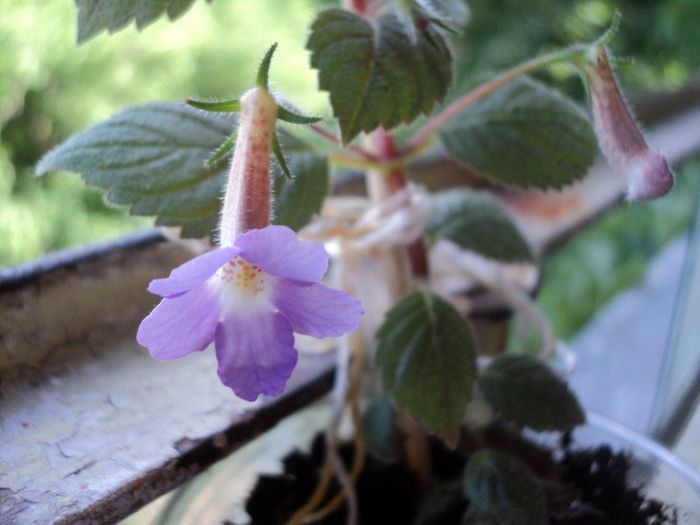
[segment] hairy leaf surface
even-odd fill
[[[405,298],[391,309],[377,335],[379,342],[377,357],[381,369],[384,387],[396,404],[429,429],[449,441],[454,441],[476,378],[475,345],[471,330],[465,319],[445,300],[427,290],[419,290]]]
[[[134,20],[139,31],[165,14],[171,20],[175,20],[191,7],[194,0],[75,0],[78,11],[78,42],[81,43],[91,38],[104,30],[114,33],[126,26]]]
[[[474,251],[486,257],[506,262],[526,262],[533,258],[528,244],[510,218],[493,197],[487,194],[464,189],[456,189],[439,193],[433,196],[431,220],[426,231],[428,235],[433,241],[443,238],[450,240],[462,248]]]
[[[470,165],[498,182],[521,187],[558,188],[576,181],[585,175],[597,152],[596,140],[586,113],[570,99],[534,80],[525,78],[516,81],[498,90],[479,103],[465,110],[450,121],[440,133],[441,141],[451,156]]]
[[[538,431],[567,431],[585,422],[585,416],[576,398],[564,381],[557,377],[549,367],[534,357],[527,355],[506,355],[496,358],[481,375],[478,382],[478,386],[487,402],[504,418],[522,427],[528,427]]]
[[[334,115],[338,118],[343,142],[348,143],[361,132],[369,132],[381,126],[387,129],[410,122],[420,115],[430,113],[436,103],[445,98],[451,79],[451,54],[442,35],[430,24],[417,32],[415,40],[397,15],[391,12],[382,16],[373,24],[353,13],[339,9],[330,9],[320,13],[312,24],[311,33],[306,46],[311,52],[311,66],[318,70],[319,88],[329,92]]]
[[[107,202],[128,207],[131,214],[156,217],[159,225],[181,226],[183,236],[194,237],[210,235],[215,228],[221,203],[221,197],[227,174],[226,159],[212,165],[206,163],[212,154],[226,139],[236,122],[235,117],[197,111],[178,103],[152,103],[129,108],[73,137],[47,154],[37,166],[37,174],[57,169],[80,173],[88,184],[107,190]],[[299,141],[282,134],[281,139],[295,176],[290,182],[276,169],[273,182],[276,195],[274,213],[277,223],[300,229],[314,214],[319,211],[328,187],[327,163],[324,159],[313,154]]]

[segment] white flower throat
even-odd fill
[[[245,311],[253,312],[262,309],[269,310],[272,306],[271,295],[274,278],[263,271],[258,267],[237,256],[221,267],[210,280],[210,284],[215,290],[223,308],[227,312],[235,311],[239,313]]]

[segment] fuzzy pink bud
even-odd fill
[[[648,200],[658,198],[669,192],[674,182],[673,175],[665,158],[659,152],[649,148],[619,88],[609,62],[605,47],[599,45],[595,58],[586,67],[590,90],[592,111],[595,129],[601,149],[612,166],[627,177],[626,197],[628,201]]]
[[[269,160],[277,113],[277,105],[271,94],[264,87],[256,87],[246,92],[240,99],[241,112],[239,122],[239,127],[223,204],[220,225],[220,246],[232,246],[239,235],[249,230],[264,228],[270,224],[270,169]]]

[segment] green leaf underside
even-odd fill
[[[537,477],[522,462],[507,454],[491,450],[482,450],[471,456],[464,473],[464,492],[470,502],[468,514],[476,518],[477,522],[486,525],[546,525],[548,521],[545,493]]]
[[[549,367],[532,356],[526,355],[506,355],[496,358],[480,376],[478,386],[486,401],[504,418],[522,427],[527,427],[539,431],[567,431],[585,422],[585,416],[576,398],[564,381],[557,377]]]
[[[391,309],[377,335],[379,342],[377,358],[382,370],[383,385],[398,407],[405,410],[429,429],[448,441],[455,440],[476,377],[475,344],[471,330],[465,319],[445,300],[426,290],[419,290],[405,298]]]
[[[361,17],[341,9],[330,9],[320,13],[312,24],[311,33],[306,46],[311,52],[311,66],[318,70],[319,88],[329,92],[334,115],[338,118],[343,142],[348,143],[361,132],[369,132],[381,126],[387,129],[410,122],[420,115],[430,113],[436,103],[445,98],[451,79],[451,54],[442,35],[431,24],[424,30],[416,31],[417,38],[412,41],[407,30],[395,14],[389,13],[382,16],[373,25]]]
[[[128,25],[131,21],[135,21],[137,28],[142,29],[160,17],[166,14],[171,21],[177,18],[190,8],[194,0],[75,0],[78,11],[78,42],[81,43],[91,38],[104,30],[114,33]]]
[[[425,231],[433,242],[442,238],[448,239],[464,249],[471,250],[491,259],[512,263],[532,261],[532,254],[528,244],[510,218],[493,197],[484,193],[463,189],[457,189],[435,194],[432,199],[432,208],[431,221]]]
[[[397,459],[398,455],[398,447],[400,443],[400,434],[398,430],[397,418],[397,414],[389,399],[385,396],[381,396],[373,401],[368,407],[364,415],[362,427],[368,451],[374,456],[385,461],[392,461]]]
[[[498,90],[481,102],[464,111],[447,124],[440,134],[442,142],[451,156],[474,167],[497,182],[520,187],[559,188],[580,179],[585,175],[597,152],[597,143],[587,115],[577,104],[555,91],[529,78],[522,78]]]
[[[179,103],[153,103],[129,108],[73,137],[44,156],[37,166],[38,175],[56,169],[80,173],[88,184],[107,190],[107,202],[128,207],[131,214],[156,217],[156,225],[181,226],[183,237],[200,237],[212,234],[217,222],[227,171],[225,160],[209,165],[208,158],[225,142],[236,122],[236,116],[200,112]],[[295,170],[295,181],[290,181],[275,201],[274,212],[277,225],[292,217],[295,229],[319,210],[327,189],[327,168],[325,160],[311,154],[303,143],[286,135],[280,136],[284,146],[289,142],[290,163]],[[302,153],[305,157],[296,163],[295,156]],[[313,166],[313,173],[305,173],[308,166]],[[309,161],[308,156],[315,158],[317,163]]]

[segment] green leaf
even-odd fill
[[[78,11],[78,43],[84,42],[105,29],[113,33],[123,28],[134,20],[139,31],[165,14],[172,21],[184,13],[195,0],[75,0]]]
[[[528,427],[538,431],[567,431],[585,422],[585,416],[576,398],[564,381],[557,377],[550,368],[534,357],[527,355],[503,355],[494,360],[479,378],[478,386],[487,402],[504,418],[522,427]]]
[[[391,309],[377,335],[379,342],[377,358],[382,370],[382,378],[385,390],[389,393],[398,407],[407,411],[412,417],[449,442],[454,442],[476,378],[475,345],[471,330],[466,320],[445,300],[427,290],[419,290],[405,298]]]
[[[330,9],[320,13],[312,24],[310,36],[306,46],[311,52],[311,65],[319,71],[319,88],[329,92],[334,114],[339,121],[343,143],[348,143],[362,131],[369,132],[381,126],[387,129],[410,122],[420,115],[430,113],[436,103],[445,98],[451,79],[451,54],[442,35],[430,24],[416,32],[415,40],[411,39],[410,33],[395,14],[388,13],[378,18],[373,25],[363,18],[345,10]]]
[[[290,170],[293,175],[292,179],[285,176],[281,169],[274,169],[273,190],[275,197],[273,209],[273,223],[285,225],[295,230],[302,228],[311,220],[314,214],[319,213],[329,189],[329,182],[328,167],[326,159],[313,153],[294,151],[290,148],[284,148],[289,160]]]
[[[257,77],[257,85],[262,88],[268,89],[269,79],[269,70],[271,65],[271,61],[274,54],[278,46],[278,43],[273,43],[269,49],[266,52],[259,66]]]
[[[213,112],[236,112],[240,111],[240,101],[237,99],[222,101],[199,101],[191,99],[186,99],[185,102],[188,105],[201,110]]]
[[[36,167],[38,175],[56,169],[80,173],[88,184],[107,190],[107,202],[128,207],[131,214],[155,217],[158,225],[181,226],[183,236],[201,237],[212,233],[216,225],[221,203],[221,196],[227,174],[226,161],[208,164],[211,153],[225,142],[236,122],[235,116],[199,112],[179,103],[153,103],[129,108],[73,137],[44,156]],[[295,180],[278,188],[281,194],[274,205],[277,222],[297,229],[319,209],[328,186],[325,160],[313,155],[297,140],[289,151],[292,166],[297,170]],[[296,165],[294,156],[303,153],[303,157]]]
[[[470,502],[469,515],[476,517],[477,522],[490,525],[546,525],[548,521],[545,493],[537,477],[522,462],[507,454],[491,450],[482,450],[471,456],[464,473],[464,492]]]
[[[277,111],[277,115],[278,119],[282,120],[289,123],[296,124],[313,124],[321,121],[323,117],[311,117],[303,115],[279,105]]]
[[[278,138],[276,133],[273,134],[271,141],[271,148],[279,167],[282,171],[286,178],[291,180],[293,177],[288,166],[285,158]]]
[[[214,165],[226,156],[234,148],[237,137],[237,132],[233,132],[226,140],[211,156],[206,162],[210,165]]]
[[[432,199],[432,216],[426,232],[433,242],[444,237],[462,248],[474,251],[489,258],[507,262],[520,262],[532,260],[532,254],[528,244],[510,218],[493,197],[485,193],[472,191],[467,189],[456,189],[435,194]]]
[[[462,483],[460,479],[455,479],[449,482],[440,484],[431,491],[422,501],[419,508],[413,525],[434,525],[448,523],[460,523],[458,518],[463,514],[466,506],[466,502],[463,493]]]
[[[400,441],[400,434],[398,429],[397,414],[389,398],[385,396],[381,396],[373,401],[368,407],[364,415],[362,426],[368,451],[374,456],[382,460],[387,462],[396,460],[398,456],[398,448]]]
[[[441,139],[449,154],[499,182],[520,187],[558,188],[576,181],[585,175],[597,152],[596,140],[586,113],[572,101],[559,93],[531,79],[524,78],[516,81],[498,90],[481,102],[464,111],[447,124],[440,134]]]

